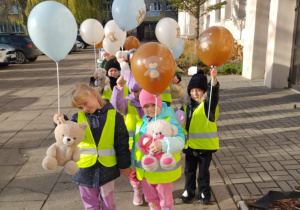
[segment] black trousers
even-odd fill
[[[211,196],[210,181],[210,175],[209,168],[211,161],[212,157],[212,153],[210,152],[198,153],[200,152],[195,152],[192,154],[186,154],[185,161],[185,171],[184,169],[185,177],[185,190],[187,190],[189,196],[191,196],[195,195],[196,185],[196,175],[198,164],[199,166],[199,172],[197,181],[198,183],[198,190],[199,196],[203,193],[205,198],[210,200]]]

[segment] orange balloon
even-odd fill
[[[200,60],[208,66],[217,66],[217,67],[225,63],[230,57],[233,50],[234,42],[233,36],[232,35],[230,31],[223,27],[219,26],[213,26],[204,31],[200,36],[197,42],[197,50]]]
[[[169,85],[170,85],[175,74],[175,67],[176,65],[173,54],[171,52],[167,47],[159,43],[155,42],[150,42],[142,45],[135,51],[131,60],[131,67],[132,73],[135,79],[140,86],[148,92],[154,95],[159,95],[164,92]]]
[[[133,48],[137,49],[140,45],[139,41],[136,37],[132,36],[128,36],[125,41],[124,46],[125,50],[129,50]]]
[[[100,41],[102,42],[100,42],[94,46],[97,48],[100,49],[104,46],[102,45],[103,43],[104,36],[102,40]]]

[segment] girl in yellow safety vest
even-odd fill
[[[128,142],[129,136],[122,115],[116,111],[110,103],[106,100],[101,98],[101,95],[92,87],[85,83],[79,83],[73,90],[71,94],[72,107],[82,110],[72,116],[72,121],[80,123],[85,121],[88,125],[84,139],[79,145],[80,151],[80,160],[77,162],[79,169],[77,173],[73,175],[73,182],[78,185],[82,201],[85,209],[99,209],[101,204],[101,209],[116,209],[113,199],[114,187],[114,180],[120,176],[120,171],[124,176],[128,177],[131,171],[130,166],[130,154]],[[54,122],[57,123],[59,117],[67,117],[60,114],[54,114]]]
[[[185,159],[185,190],[180,198],[185,203],[190,201],[195,197],[196,183],[196,174],[197,168],[199,165],[198,184],[198,198],[201,204],[206,205],[210,204],[211,195],[209,166],[212,158],[212,153],[216,152],[219,148],[219,140],[217,134],[216,120],[217,120],[219,111],[218,107],[219,93],[219,83],[217,80],[217,69],[210,69],[211,80],[209,84],[207,84],[207,78],[204,74],[204,70],[199,70],[191,79],[188,85],[187,92],[191,99],[189,103],[181,108],[186,114],[186,123],[184,127],[187,132],[187,139],[185,149],[182,151],[186,154]],[[211,104],[209,109],[209,100]],[[210,92],[210,88],[212,88],[212,92]]]
[[[122,75],[117,81],[117,86],[114,87],[111,99],[111,102],[115,109],[124,115],[125,121],[126,126],[129,134],[129,148],[132,149],[133,139],[137,121],[143,117],[144,113],[139,100],[139,95],[142,89],[137,83],[131,73],[128,80],[127,84],[130,94],[125,97],[124,99],[123,95],[124,89],[120,88],[124,81],[124,77]],[[135,167],[130,174],[130,183],[132,186],[134,191],[133,204],[138,206],[143,204],[142,193],[142,185],[140,181],[136,177]]]
[[[136,168],[136,178],[142,182],[144,196],[149,205],[151,210],[162,209],[167,209],[172,210],[174,207],[174,203],[172,194],[173,188],[173,181],[177,180],[181,176],[180,153],[184,146],[184,136],[182,127],[180,126],[175,117],[175,113],[172,107],[167,107],[166,103],[162,101],[161,95],[157,97],[157,103],[156,120],[161,119],[170,118],[167,120],[178,128],[178,132],[176,136],[170,137],[165,136],[163,139],[151,143],[150,148],[152,154],[162,152],[173,154],[176,160],[176,166],[170,170],[159,168],[158,170],[151,172],[144,170],[142,166],[141,161],[144,155],[143,153],[137,149],[137,142],[140,136],[146,133],[146,128],[149,122],[155,121],[155,107],[156,101],[155,96],[142,89],[139,97],[141,106],[142,106],[144,113],[144,117],[140,120],[137,123],[132,151],[132,162]]]

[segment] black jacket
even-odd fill
[[[79,185],[94,188],[101,186],[119,177],[120,175],[119,169],[124,169],[130,167],[131,162],[130,159],[130,154],[128,140],[129,142],[129,137],[127,129],[125,125],[124,120],[121,114],[117,112],[115,122],[115,126],[112,125],[109,127],[114,128],[114,148],[116,153],[117,161],[117,165],[112,167],[106,167],[97,161],[95,165],[87,168],[80,168],[78,172],[73,175],[73,182]],[[87,119],[95,141],[96,145],[98,145],[102,132],[106,119],[107,113],[109,109],[114,109],[112,105],[108,101],[107,104],[101,109],[96,110],[96,112],[92,114],[86,114]],[[77,122],[78,113],[72,116],[72,121]]]

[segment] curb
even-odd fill
[[[249,209],[245,203],[245,201],[238,201],[237,205],[239,210],[249,210]]]

